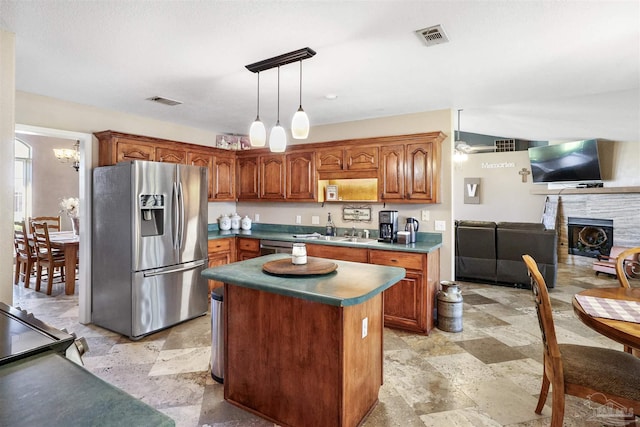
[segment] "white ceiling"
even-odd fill
[[[317,51],[317,56],[303,62],[303,106],[315,125],[443,109],[462,109],[461,130],[505,137],[538,140],[567,140],[598,138],[640,142],[640,1],[486,1],[472,0],[442,1],[216,1],[106,1],[0,0],[0,28],[16,33],[16,86],[18,90],[219,132],[246,133],[256,114],[256,75],[244,69],[245,65],[307,46]],[[281,121],[286,128],[298,105],[298,63],[281,67]],[[261,117],[269,129],[276,120],[276,68],[261,73]],[[427,48],[413,31],[440,23],[451,42]],[[156,94],[185,102],[174,108],[144,100]],[[326,94],[337,94],[336,100],[325,99]]]

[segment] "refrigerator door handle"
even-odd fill
[[[179,212],[179,208],[178,206],[179,202],[178,187],[176,182],[173,183],[172,206],[172,216],[171,220],[172,234],[172,244],[174,249],[178,249],[178,242]]]
[[[164,268],[154,269],[143,272],[143,277],[150,277],[173,273],[181,272],[191,270],[199,267],[205,264],[205,260],[199,260],[177,266],[173,266]]]
[[[180,213],[179,214],[179,228],[178,249],[182,249],[184,245],[185,210],[184,200],[184,196],[182,182],[178,183],[178,193]]]

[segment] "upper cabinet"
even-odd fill
[[[405,203],[440,203],[441,143],[446,136],[439,132],[424,134],[408,135],[399,137],[389,145],[381,147],[381,156],[378,180],[380,201],[384,202]]]
[[[294,152],[286,155],[286,197],[288,200],[303,201],[313,201],[317,200],[317,187],[318,181],[316,176],[315,161],[315,154],[311,151],[306,151],[302,152]]]
[[[142,160],[175,163],[199,166],[208,168],[208,197],[209,201],[235,200],[235,152],[204,146],[143,136],[127,134],[111,131],[94,133],[99,142],[99,166],[112,165],[123,161]]]
[[[272,154],[270,155],[264,155],[260,156],[260,175],[259,177],[260,199],[265,200],[285,200],[285,185],[286,181],[285,164],[285,155],[281,154]]]
[[[99,162],[101,166],[129,160],[147,160],[204,166],[209,168],[209,201],[272,201],[319,202],[318,181],[347,180],[364,178],[373,182],[373,192],[377,185],[377,193],[368,202],[419,203],[440,203],[441,143],[447,136],[440,132],[346,140],[288,146],[286,153],[270,153],[267,148],[247,151],[229,151],[216,148],[108,131],[95,133],[99,141]]]

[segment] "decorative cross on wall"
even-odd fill
[[[527,168],[523,168],[518,172],[522,177],[522,182],[525,183],[527,182],[527,177],[531,172],[526,169]]]

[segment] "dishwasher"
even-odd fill
[[[260,256],[272,254],[281,253],[292,254],[293,242],[280,241],[266,240],[260,240]]]

